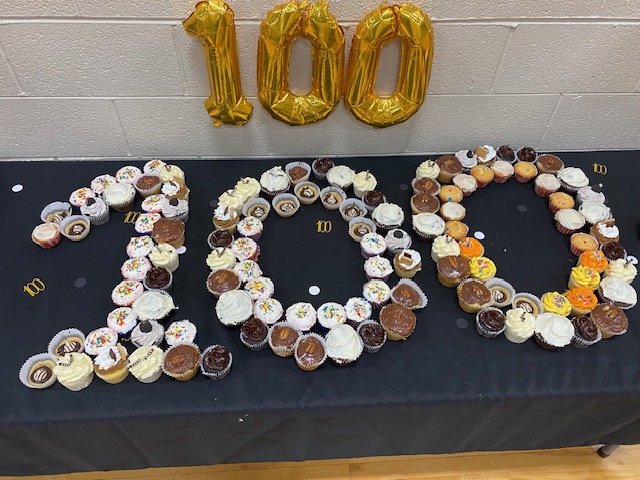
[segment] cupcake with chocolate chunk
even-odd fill
[[[615,219],[612,218],[595,224],[590,227],[590,232],[598,241],[602,245],[614,242],[618,242],[620,238],[620,233],[618,228],[615,224]]]
[[[490,167],[494,163],[496,159],[496,151],[492,146],[488,145],[482,145],[477,147],[474,152],[478,160],[478,164],[482,166],[486,166]]]
[[[237,274],[233,270],[227,269],[221,269],[213,272],[208,276],[206,284],[207,290],[217,298],[223,293],[228,291],[237,290],[240,286],[240,280]]]
[[[236,211],[231,208],[227,206],[220,205],[214,210],[213,223],[216,229],[220,229],[229,231],[232,235],[236,232],[237,224],[240,218]]]
[[[504,314],[500,309],[492,307],[487,307],[476,314],[476,329],[480,335],[489,339],[497,337],[505,330],[506,326],[505,322],[506,318]]]
[[[585,348],[598,342],[602,337],[601,333],[593,320],[586,316],[577,316],[571,319],[571,321],[575,329],[574,334],[571,340],[571,344],[579,348]]]
[[[189,218],[189,204],[187,201],[180,199],[167,199],[162,205],[162,214],[165,218],[169,218],[179,220],[186,223]]]
[[[164,354],[162,369],[165,374],[179,381],[188,381],[196,375],[201,359],[201,355],[198,346],[190,343],[179,343],[169,348]]]
[[[86,202],[80,208],[82,215],[87,216],[93,225],[101,225],[107,222],[110,219],[109,208],[102,198],[92,198],[87,198]]]
[[[294,353],[295,345],[300,335],[300,330],[289,322],[278,322],[270,327],[268,337],[268,343],[274,353],[279,356],[284,357],[291,357]]]
[[[558,157],[554,155],[550,154],[545,154],[538,156],[536,165],[540,173],[545,174],[550,174],[554,175],[564,168],[564,164],[562,160]]]
[[[160,346],[164,339],[164,328],[161,324],[154,320],[146,320],[141,322],[135,327],[131,333],[131,341],[136,347],[151,346],[153,345]]]
[[[422,268],[421,254],[417,251],[412,249],[403,249],[394,256],[393,261],[394,270],[397,275],[402,278],[413,278]]]
[[[469,261],[463,257],[450,255],[442,257],[437,260],[437,273],[438,279],[442,285],[448,288],[455,288],[464,280],[469,277],[470,274]]]
[[[387,244],[387,250],[389,254],[393,256],[401,250],[410,248],[412,244],[412,240],[408,233],[401,229],[393,229],[388,232],[385,237],[385,240]]]

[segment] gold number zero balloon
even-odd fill
[[[233,10],[220,0],[210,0],[197,3],[194,11],[189,18],[182,22],[187,33],[200,39],[203,45],[208,69],[208,74],[211,93],[204,104],[216,128],[222,124],[237,125],[244,125],[250,120],[253,109],[253,105],[243,96],[240,76],[236,36]]]
[[[338,104],[341,99],[344,56],[344,35],[334,16],[328,12],[327,0],[320,0],[310,6],[307,1],[293,1],[276,7],[268,13],[261,25],[261,32],[258,44],[258,64],[257,68],[258,96],[265,109],[276,119],[292,125],[303,125],[312,123],[326,118]],[[312,69],[312,87],[309,94],[302,96],[295,95],[289,89],[289,63],[292,43],[299,36],[310,40],[313,52]]]
[[[429,17],[418,7],[407,4],[390,6],[383,5],[366,15],[356,28],[349,58],[347,73],[345,77],[345,106],[359,120],[375,127],[381,128],[401,123],[413,115],[424,101],[429,81],[433,57],[433,31]],[[402,54],[396,92],[388,98],[379,97],[374,90],[381,51],[384,44],[398,37],[402,45]]]

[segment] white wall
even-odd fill
[[[200,41],[186,35],[180,22],[192,12],[195,0],[0,0],[0,158],[148,157],[309,156],[324,154],[377,154],[451,151],[484,143],[526,145],[546,150],[640,149],[640,2],[629,0],[415,0],[432,17],[435,33],[435,60],[426,102],[416,115],[403,124],[378,131],[355,120],[342,104],[327,120],[306,127],[291,127],[271,119],[257,100],[255,56],[260,22],[277,1],[228,0],[235,12],[244,92],[254,105],[254,117],[247,126],[214,128],[202,104],[209,91]],[[374,0],[334,0],[329,6],[345,30],[348,50],[355,26],[365,13],[382,3]],[[292,85],[303,89],[310,77],[310,50],[304,41],[294,47]],[[385,91],[394,90],[398,51],[394,45],[384,50],[378,85]]]

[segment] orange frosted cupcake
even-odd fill
[[[583,287],[576,287],[563,294],[569,301],[572,308],[571,313],[574,315],[585,315],[593,310],[598,302],[596,294],[587,288]]]
[[[604,254],[601,250],[594,250],[592,251],[586,251],[579,256],[578,265],[583,265],[592,269],[596,271],[601,274],[607,269],[608,265],[608,261]]]
[[[445,227],[444,234],[449,236],[453,238],[458,241],[464,239],[469,231],[469,227],[464,223],[460,221],[456,220],[452,220],[445,223]]]
[[[573,197],[563,192],[555,192],[549,196],[549,208],[552,213],[557,213],[557,210],[574,208],[575,204]]]
[[[525,183],[530,181],[537,176],[538,172],[536,166],[532,163],[524,161],[520,161],[514,165],[515,174],[515,178],[518,182]]]
[[[460,255],[468,259],[479,257],[483,256],[484,252],[484,247],[479,241],[472,237],[466,237],[458,242],[460,249]]]
[[[570,249],[573,254],[579,256],[584,252],[596,250],[598,248],[599,244],[596,238],[591,235],[584,233],[576,233],[570,236]]]
[[[478,188],[483,188],[493,181],[495,174],[492,169],[484,165],[478,165],[471,168],[469,173],[476,179]]]
[[[443,185],[439,193],[439,198],[442,203],[449,202],[460,202],[463,198],[463,193],[461,189],[455,186],[451,185]]]

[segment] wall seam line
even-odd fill
[[[181,74],[182,88],[182,95],[185,96],[187,95],[187,79],[185,70],[184,65],[180,51],[179,46],[177,35],[177,27],[172,27],[172,37],[175,51],[179,68]]]
[[[9,71],[14,81],[20,92],[20,96],[14,96],[9,98],[25,98],[26,93],[18,76],[6,52],[6,50],[2,42],[0,40],[0,58],[4,59],[5,63],[8,65]]]
[[[118,109],[117,110],[116,100],[111,100],[112,105],[119,125],[121,129],[122,134],[125,144],[127,152],[127,156],[130,157],[132,156],[130,145],[129,141],[124,128]]]
[[[560,105],[561,101],[563,97],[563,94],[559,94],[556,103],[552,112],[545,126],[538,142],[536,146],[536,150],[539,150],[543,140],[549,128],[555,117]]]
[[[509,46],[512,33],[516,28],[510,28],[503,44],[498,63],[495,69],[494,74],[489,92],[490,94],[494,93],[495,86],[498,76],[498,72],[503,62],[508,45]]]

